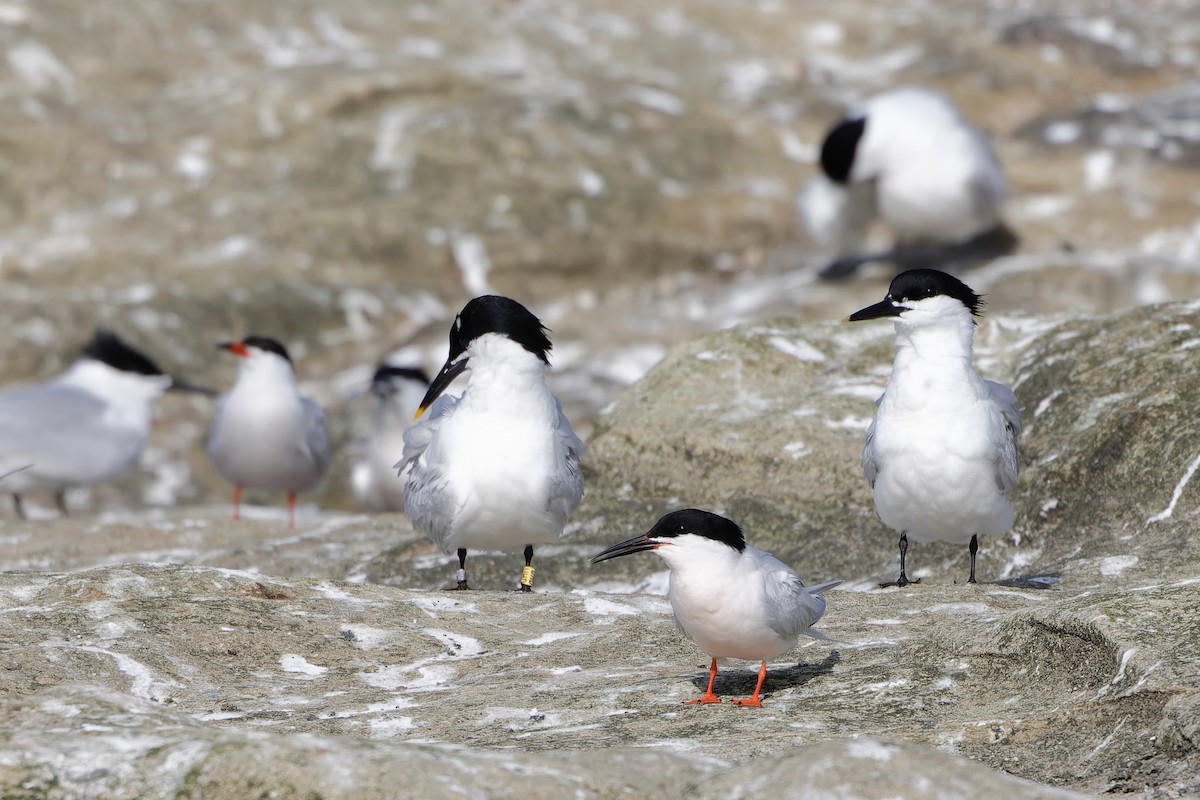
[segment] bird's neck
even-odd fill
[[[895,344],[897,350],[892,377],[906,370],[919,370],[923,364],[944,371],[970,370],[973,356],[974,322],[968,314],[914,325],[897,322]]]
[[[551,396],[545,379],[546,365],[537,357],[511,341],[502,340],[489,343],[471,356],[467,366],[470,376],[469,388],[462,401],[468,405],[485,404],[491,407],[510,405],[528,408],[531,402],[548,401]]]
[[[286,364],[264,359],[257,362],[249,361],[241,363],[234,389],[237,393],[247,392],[270,397],[296,397],[299,393],[294,374]]]
[[[93,360],[85,359],[76,362],[56,380],[61,384],[85,391],[112,406],[130,409],[131,413],[148,414],[151,401],[163,393],[171,380],[165,376],[146,376],[130,374]]]

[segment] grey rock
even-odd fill
[[[867,3],[769,3],[753,13],[729,4],[576,0],[552,7],[488,0],[384,3],[344,0],[334,10],[253,0],[226,6],[114,0],[83,16],[71,0],[7,5],[0,23],[0,105],[6,120],[0,194],[5,299],[0,320],[15,345],[0,352],[3,384],[48,377],[70,360],[96,324],[111,325],[172,369],[220,388],[233,378],[211,343],[255,330],[279,338],[297,356],[300,378],[329,409],[333,438],[343,454],[363,422],[352,391],[387,352],[408,346],[427,368],[441,365],[448,321],[480,284],[516,296],[548,320],[558,345],[554,382],[579,430],[671,344],[702,332],[781,313],[815,321],[864,305],[886,282],[886,269],[846,284],[816,284],[812,255],[792,230],[792,196],[813,174],[816,143],[848,104],[889,85],[918,82],[944,91],[995,138],[1014,190],[1008,218],[1023,242],[1019,253],[970,278],[998,311],[1105,310],[1200,293],[1194,258],[1195,133],[1189,115],[1200,31],[1185,0],[1161,0],[1154,15],[1112,0],[1090,4],[1097,25],[1060,0],[1015,9],[1000,0],[947,0],[917,27],[906,10]],[[72,493],[72,508],[106,509],[217,501],[228,493],[199,452],[212,404],[170,399],[141,472],[116,485]],[[316,498],[326,507],[351,508],[343,460]],[[486,255],[486,279],[466,277],[469,253]],[[1064,124],[1078,136],[1046,135]]]
[[[577,750],[572,752],[484,751],[447,745],[384,742],[307,734],[280,734],[201,725],[185,714],[115,692],[75,685],[45,690],[17,701],[0,701],[18,733],[4,738],[8,750],[0,756],[0,786],[18,778],[27,796],[51,798],[104,795],[113,798],[237,798],[269,796],[276,798],[424,798],[449,796],[487,798],[596,798],[631,796],[651,798],[832,797],[876,798],[925,795],[936,785],[939,797],[968,800],[985,792],[1021,800],[1065,800],[1085,795],[1033,784],[950,755],[909,744],[864,737],[792,749],[730,769],[717,762],[650,749]]]
[[[897,797],[977,798],[982,797],[1007,797],[1034,800],[1064,800],[1082,797],[1076,793],[1020,780],[1002,772],[970,767],[944,752],[922,748],[906,743],[863,738],[826,742],[793,750],[776,758],[754,762],[717,774],[706,780],[699,794],[703,797],[735,799],[769,796],[782,798],[830,800],[849,797],[876,800]]]
[[[1167,798],[1199,791],[1200,675],[1197,664],[1194,464],[1200,436],[1190,413],[1196,379],[1194,305],[1173,303],[1097,318],[992,316],[980,326],[977,357],[984,374],[1013,383],[1026,413],[1015,532],[984,544],[980,571],[999,583],[952,585],[965,569],[965,550],[922,544],[911,552],[927,579],[904,592],[870,588],[893,570],[893,537],[877,520],[856,463],[862,435],[892,358],[888,325],[857,327],[780,320],[737,328],[680,345],[599,418],[588,456],[589,492],[570,538],[538,551],[540,595],[493,590],[515,585],[520,556],[474,554],[470,563],[483,591],[462,595],[435,590],[449,582],[453,562],[415,534],[400,515],[352,516],[302,509],[298,532],[284,529],[282,508],[234,525],[223,508],[125,513],[8,526],[3,536],[4,567],[68,572],[9,572],[0,577],[5,668],[0,674],[0,692],[23,706],[57,687],[83,685],[165,707],[192,720],[187,737],[257,733],[345,738],[348,749],[379,737],[466,748],[490,764],[496,751],[632,749],[698,757],[707,780],[753,785],[758,776],[803,771],[781,747],[811,748],[841,738],[868,735],[939,750],[1049,786],[1094,793],[1126,791]],[[783,557],[809,581],[846,577],[854,591],[833,591],[821,628],[837,642],[807,644],[769,672],[764,710],[679,707],[702,689],[706,658],[677,633],[663,597],[664,570],[652,554],[588,569],[587,557],[682,502],[726,511],[745,525],[750,541]],[[727,697],[751,692],[752,670],[723,669],[715,689]],[[900,769],[933,769],[929,748],[886,762]],[[249,771],[205,767],[218,776]],[[874,796],[860,785],[850,796]]]
[[[414,796],[443,780],[509,797],[532,780],[534,796],[555,796],[569,785],[592,797],[624,790],[655,797],[798,791],[797,778],[813,774],[814,789],[865,798],[930,780],[953,797],[968,796],[970,787],[1008,786],[1020,796],[1067,796],[1010,780],[981,766],[1086,792],[1194,787],[1200,757],[1193,744],[1197,680],[1191,664],[1200,629],[1185,619],[1166,637],[1154,625],[1163,615],[1200,601],[1200,587],[1191,582],[1075,596],[995,587],[926,586],[907,592],[832,592],[824,630],[838,642],[808,644],[769,673],[763,710],[679,705],[702,691],[706,659],[676,631],[665,598],[641,595],[417,592],[375,585],[261,576],[241,571],[164,565],[124,565],[61,574],[13,572],[0,575],[0,625],[6,668],[0,674],[7,724],[0,729],[0,787],[39,786],[40,796],[169,796],[186,790],[201,796],[247,797],[269,787],[285,795],[374,796],[397,780],[386,759],[410,771]],[[718,676],[716,692],[727,697],[752,690],[754,671],[732,668]],[[850,769],[853,759],[875,760],[870,769]],[[903,746],[872,741],[874,736],[907,741]]]
[[[719,509],[744,524],[748,540],[793,564],[806,580],[894,578],[895,536],[880,523],[858,465],[865,430],[891,368],[891,325],[861,327],[774,320],[703,337],[675,347],[657,368],[602,413],[589,443],[587,512],[603,520],[614,537],[650,523],[661,513],[683,504]],[[981,573],[996,581],[1049,576],[1081,588],[1192,577],[1200,560],[1194,510],[1200,503],[1200,482],[1192,480],[1200,453],[1200,428],[1193,413],[1200,390],[1200,364],[1192,353],[1200,339],[1195,304],[1177,303],[1088,318],[993,316],[982,320],[976,336],[977,364],[986,377],[1012,384],[1023,407],[1022,470],[1014,496],[1017,523],[1009,537],[982,541]],[[963,580],[967,570],[966,547],[923,543],[910,547],[909,557],[919,573],[940,581]],[[619,568],[641,575],[636,560]]]
[[[0,103],[5,121],[0,207],[5,294],[0,375],[6,385],[59,371],[99,322],[113,326],[171,370],[219,387],[233,378],[211,343],[252,330],[277,336],[294,352],[305,388],[326,404],[342,460],[363,426],[359,391],[382,354],[403,345],[428,368],[441,364],[448,321],[479,283],[462,267],[486,252],[488,286],[523,299],[555,330],[554,384],[582,433],[593,427],[588,496],[569,539],[538,551],[540,595],[514,596],[520,557],[473,553],[472,574],[486,590],[464,597],[439,593],[453,567],[400,518],[312,510],[349,507],[343,462],[288,532],[278,496],[235,526],[200,448],[212,407],[202,399],[166,398],[142,471],[112,486],[70,493],[75,517],[0,526],[0,794],[14,797],[355,797],[445,794],[447,774],[467,793],[491,796],[838,796],[1064,796],[1068,790],[1172,797],[1200,792],[1196,608],[1197,534],[1194,308],[1177,305],[1106,316],[1113,309],[1200,293],[1195,261],[1195,135],[1187,115],[1200,35],[1187,0],[1141,5],[1098,0],[1083,18],[1072,4],[946,0],[914,26],[911,8],[867,3],[493,2],[339,2],[335,10],[254,0],[234,4],[49,1],[0,7]],[[994,136],[1015,193],[1008,214],[1021,250],[966,278],[990,303],[978,350],[986,375],[1014,383],[1028,414],[1014,534],[984,544],[980,572],[1011,583],[961,587],[966,549],[922,544],[911,553],[926,581],[906,592],[835,591],[823,628],[840,642],[805,646],[771,669],[763,711],[678,706],[701,690],[706,659],[676,632],[662,597],[663,567],[652,555],[589,570],[586,557],[683,503],[723,510],[810,581],[845,577],[857,590],[893,573],[894,547],[855,468],[862,431],[891,360],[888,326],[854,329],[822,324],[878,298],[888,276],[880,270],[848,284],[815,284],[809,254],[791,231],[791,194],[811,176],[813,144],[848,102],[900,81],[942,88]],[[730,668],[716,685],[723,694],[749,693],[753,673]],[[662,365],[627,394],[620,391],[677,342]]]
[[[584,508],[618,529],[646,525],[674,506],[689,505],[718,510],[742,524],[749,542],[791,563],[805,580],[884,578],[895,559],[895,535],[878,521],[859,463],[864,436],[886,382],[892,358],[891,324],[814,324],[778,319],[705,336],[674,348],[654,370],[598,416],[585,465],[589,489]],[[985,365],[1013,355],[1008,351],[1029,323],[1009,317],[988,321],[979,355]],[[918,575],[928,574],[932,563],[960,578],[966,578],[966,548],[922,544],[909,550]],[[1003,549],[985,541],[981,564],[984,575],[999,573]],[[1000,362],[988,377],[1006,378]]]

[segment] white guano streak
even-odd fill
[[[1149,518],[1146,523],[1147,525],[1163,521],[1170,518],[1186,486],[1190,481],[1197,470],[1200,466],[1200,455],[1197,455],[1188,468],[1174,490],[1168,507],[1163,511]]]

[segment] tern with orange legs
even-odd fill
[[[268,337],[250,336],[240,341],[223,343],[217,346],[237,357],[239,366],[238,377],[234,387],[219,398],[212,429],[206,448],[216,471],[234,487],[234,519],[240,519],[240,500],[243,489],[260,489],[287,492],[290,528],[294,527],[295,496],[316,487],[328,470],[331,455],[323,411],[313,400],[300,394],[291,358],[282,344]]]
[[[696,509],[683,509],[665,515],[647,532],[605,549],[592,559],[592,563],[651,550],[665,561],[670,570],[668,595],[677,626],[711,658],[707,690],[702,697],[684,704],[709,704],[722,702],[713,691],[719,660],[728,658],[761,662],[756,687],[751,697],[731,702],[738,707],[761,707],[760,692],[766,676],[766,663],[794,648],[802,634],[817,639],[828,638],[811,627],[823,616],[827,604],[821,594],[843,582],[838,580],[806,588],[796,572],[770,554],[747,545],[741,527],[723,516]]]

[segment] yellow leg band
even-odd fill
[[[534,583],[535,569],[533,566],[526,566],[522,568],[520,583],[521,587],[532,587]]]

